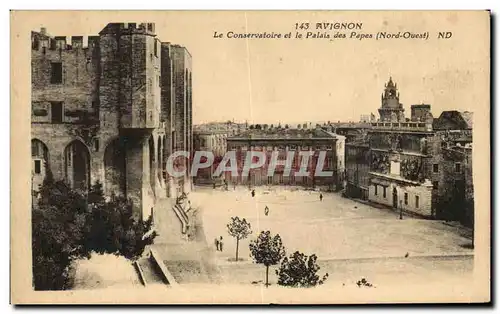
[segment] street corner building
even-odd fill
[[[472,112],[444,111],[438,118],[434,118],[429,104],[411,105],[411,118],[405,118],[403,105],[399,101],[399,93],[396,85],[391,78],[385,86],[379,110],[380,120],[369,123],[369,127],[357,127],[357,136],[352,136],[346,146],[346,192],[348,196],[362,199],[393,208],[398,211],[410,213],[429,218],[456,220],[468,225],[472,225],[474,216],[472,170]]]
[[[344,151],[345,147],[345,136],[336,134],[323,129],[318,125],[312,128],[307,126],[294,128],[279,125],[274,127],[256,125],[236,135],[227,137],[227,150],[235,152],[237,163],[237,176],[233,176],[231,172],[225,172],[225,180],[234,184],[254,186],[263,185],[284,185],[301,186],[331,191],[341,190],[344,184],[345,164]],[[247,175],[244,171],[247,153],[252,151],[264,153],[266,157],[263,165],[254,169],[250,169]],[[307,175],[299,175],[301,168],[305,168]],[[328,175],[318,175],[318,171],[332,173]],[[304,153],[310,154],[309,158],[305,159]],[[273,169],[273,158],[275,158],[276,165]],[[322,153],[325,160],[320,160]]]
[[[155,23],[110,23],[96,36],[89,36],[85,46],[83,36],[71,36],[71,44],[65,36],[50,36],[45,28],[31,33],[32,103],[31,130],[32,142],[32,189],[35,194],[46,175],[50,172],[56,180],[64,180],[73,189],[86,193],[94,182],[101,181],[106,196],[114,194],[128,197],[133,202],[134,216],[145,219],[161,199],[176,199],[190,190],[189,165],[186,165],[186,175],[179,178],[171,178],[166,171],[166,162],[169,155],[176,151],[192,151],[192,77],[191,56],[186,48],[162,41],[155,35]]]

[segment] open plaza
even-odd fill
[[[253,263],[248,246],[250,240],[255,239],[261,231],[270,230],[272,234],[280,234],[288,255],[298,250],[306,255],[317,254],[320,268],[319,275],[329,273],[326,285],[353,285],[363,277],[376,285],[413,284],[435,282],[465,283],[472,278],[473,266],[473,252],[471,248],[471,230],[441,221],[420,219],[404,215],[402,220],[397,213],[385,208],[378,208],[342,197],[339,193],[321,193],[324,199],[320,200],[320,192],[288,187],[257,187],[253,198],[248,187],[239,186],[228,190],[205,188],[197,188],[189,195],[194,205],[200,208],[207,245],[212,246],[223,282],[230,284],[255,284],[265,278],[264,266]],[[235,262],[236,241],[228,235],[226,224],[235,216],[246,219],[251,225],[253,233],[246,239],[240,241],[239,250],[240,261]],[[223,252],[216,251],[214,239],[223,236]],[[270,270],[270,283],[276,282],[276,276]],[[264,212],[266,205],[270,209],[267,217]]]

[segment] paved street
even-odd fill
[[[249,255],[248,243],[262,230],[270,230],[273,234],[280,233],[288,253],[298,250],[306,254],[317,254],[321,268],[320,274],[327,272],[331,275],[328,284],[350,283],[363,277],[379,282],[399,281],[410,282],[421,282],[431,280],[467,280],[472,273],[473,265],[473,251],[467,248],[471,240],[463,235],[463,229],[446,225],[441,222],[406,217],[399,221],[399,215],[388,210],[376,208],[347,199],[333,193],[323,193],[323,201],[319,201],[319,193],[311,191],[291,191],[282,187],[256,188],[256,195],[253,199],[248,188],[241,187],[235,191],[224,191],[207,188],[199,188],[190,194],[193,206],[198,206],[202,209],[204,230],[209,244],[213,246],[213,241],[216,236],[224,236],[224,253],[217,252],[216,257],[224,280],[228,283],[248,283],[264,279],[264,267],[253,264]],[[240,242],[240,251],[239,256],[246,260],[236,263],[228,260],[235,257],[235,240],[227,234],[226,225],[232,216],[246,218],[252,225],[253,233],[249,238]],[[263,214],[266,204],[270,209],[269,217]],[[270,278],[274,280],[274,272],[270,272]]]

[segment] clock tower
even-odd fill
[[[399,122],[404,121],[404,110],[402,105],[399,101],[399,93],[397,89],[397,85],[393,82],[391,77],[388,82],[384,87],[385,87],[384,93],[381,96],[381,106],[378,110],[379,112],[381,122]]]

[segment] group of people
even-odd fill
[[[215,238],[214,243],[216,247],[216,250],[222,252],[223,250],[223,238],[221,235],[220,238]]]

